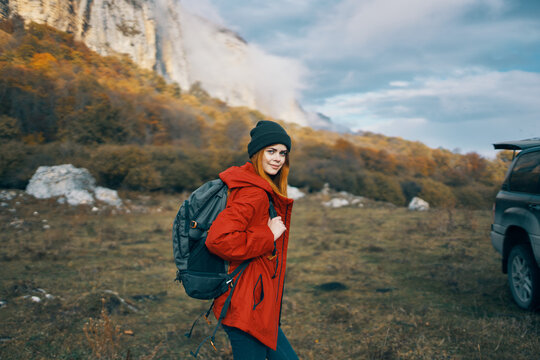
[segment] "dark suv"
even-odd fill
[[[540,270],[538,265],[540,261],[540,138],[526,140],[505,142],[494,144],[495,149],[504,149],[520,151],[517,156],[513,159],[501,188],[496,197],[494,208],[494,219],[491,228],[491,240],[494,247],[502,256],[502,272],[508,274],[508,280],[510,289],[515,302],[523,309],[535,309],[540,303]]]

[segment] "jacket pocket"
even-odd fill
[[[259,304],[263,301],[264,295],[263,283],[262,279],[262,275],[259,275],[258,279],[254,287],[253,292],[253,301],[254,305],[253,306],[253,310],[255,310]]]

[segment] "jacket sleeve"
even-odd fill
[[[226,260],[230,260],[240,261],[260,256],[273,250],[274,246],[274,236],[267,224],[268,218],[268,210],[269,202],[265,191],[255,187],[247,187],[243,188],[239,188],[237,194],[231,198],[226,208],[217,217],[209,230],[206,242],[208,250]]]

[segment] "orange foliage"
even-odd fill
[[[75,41],[73,36],[43,25],[31,24],[26,28],[9,23],[3,27],[12,31],[4,34],[0,46],[0,115],[17,121],[16,138],[27,144],[63,142],[104,146],[102,156],[113,150],[127,159],[109,159],[116,167],[93,160],[102,180],[112,186],[122,186],[134,189],[154,189],[160,187],[179,190],[192,188],[194,182],[214,177],[226,165],[246,161],[245,147],[249,139],[249,130],[259,119],[277,120],[245,107],[229,107],[222,101],[211,97],[199,84],[195,84],[185,93],[175,84],[167,84],[163,78],[150,71],[138,69],[128,57],[102,57]],[[456,198],[452,192],[460,194],[457,198],[465,200],[472,191],[488,194],[487,190],[500,183],[509,160],[507,152],[492,162],[474,153],[463,155],[440,149],[431,149],[422,143],[370,133],[345,134],[308,128],[288,123],[284,125],[293,139],[291,178],[299,185],[317,189],[327,182],[335,188],[402,204],[405,200],[403,188],[416,188],[410,184],[422,185],[421,193],[440,206],[453,206]],[[150,160],[149,150],[134,151],[132,146],[126,151],[108,148],[111,144],[134,145],[174,145],[176,150],[191,151],[189,158],[195,165],[191,166],[171,157],[158,166]],[[120,168],[137,168],[131,172],[115,173]],[[132,164],[128,164],[129,153],[137,155]]]
[[[46,71],[50,69],[52,65],[57,64],[57,59],[52,55],[48,53],[37,53],[35,54],[34,54],[30,62],[30,67],[35,69],[39,71]]]

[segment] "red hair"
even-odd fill
[[[286,157],[285,162],[282,167],[276,175],[271,176],[267,174],[264,170],[263,166],[263,162],[264,152],[266,148],[260,150],[251,157],[251,161],[254,167],[256,173],[268,182],[274,191],[278,194],[282,196],[287,197],[287,191],[289,168],[289,154],[287,153]]]

